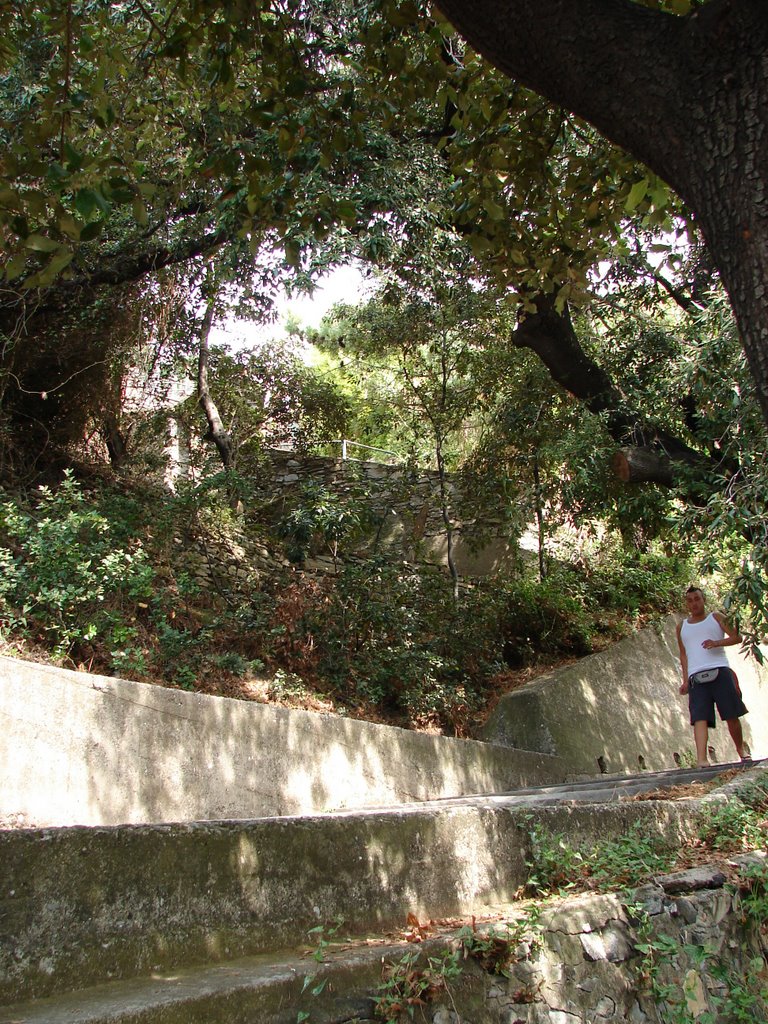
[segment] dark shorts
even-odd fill
[[[697,721],[706,720],[710,728],[715,728],[715,707],[717,707],[721,720],[729,720],[741,717],[747,713],[747,709],[736,686],[734,673],[728,668],[722,667],[712,682],[695,684],[689,682],[689,704],[690,720],[692,725]]]

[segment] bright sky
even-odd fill
[[[306,295],[289,298],[283,294],[276,302],[277,321],[269,324],[259,324],[233,320],[212,329],[210,338],[211,344],[225,344],[233,348],[248,347],[285,336],[284,326],[288,315],[294,315],[303,327],[318,327],[323,317],[334,304],[341,302],[354,303],[363,297],[365,290],[365,279],[358,265],[337,268],[321,279],[312,297]]]

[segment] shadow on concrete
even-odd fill
[[[191,693],[117,679],[69,672],[42,665],[0,659],[0,710],[7,725],[0,738],[0,814],[8,824],[53,825],[242,819],[322,812],[484,792],[502,792],[522,785],[562,781],[566,768],[558,759],[537,753],[510,750],[490,744],[427,735],[337,717]]]

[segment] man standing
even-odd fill
[[[747,712],[723,648],[740,643],[741,637],[719,613],[706,613],[703,591],[698,587],[690,586],[685,595],[688,617],[678,625],[677,632],[682,670],[681,694],[688,694],[690,718],[693,727],[698,768],[708,766],[707,750],[708,728],[716,728],[715,707],[727,725],[738,754],[742,760],[748,760],[740,720]]]

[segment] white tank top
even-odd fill
[[[701,646],[704,639],[722,640],[726,635],[712,613],[703,620],[692,624],[684,619],[681,629],[681,638],[687,654],[689,676],[699,671],[710,668],[729,667],[727,656],[724,648],[719,647],[706,649]]]

